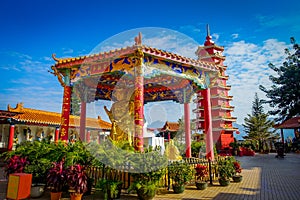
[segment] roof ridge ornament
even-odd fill
[[[24,103],[23,102],[19,102],[19,104],[18,102],[15,108],[13,108],[9,105],[11,104],[8,104],[7,109],[8,111],[13,112],[22,112],[22,111],[24,107]]]
[[[57,62],[61,60],[62,59],[57,58],[55,53],[53,53],[52,56],[53,60],[57,61]]]
[[[143,33],[139,32],[138,36],[136,36],[134,40],[135,40],[135,45],[142,45],[142,34]]]

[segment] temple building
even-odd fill
[[[203,46],[199,46],[197,52],[198,60],[215,63],[219,69],[219,74],[213,85],[210,89],[211,110],[212,120],[212,124],[213,140],[216,145],[217,150],[222,150],[228,148],[230,143],[235,141],[234,140],[233,132],[238,131],[238,129],[234,127],[232,123],[236,121],[236,118],[231,115],[234,109],[234,107],[230,105],[230,100],[231,101],[233,97],[228,95],[231,88],[227,83],[229,76],[225,74],[227,66],[224,65],[225,56],[222,55],[224,48],[215,44],[211,37],[209,32],[209,28],[207,28],[207,35],[206,40]],[[192,111],[196,114],[196,120],[195,120],[198,130],[203,130],[205,127],[205,123],[204,100],[204,96],[202,93],[198,93],[197,97],[193,100],[197,104],[197,108]]]
[[[163,127],[161,128],[156,129],[159,131],[159,135],[163,137],[164,137],[165,142],[166,141],[171,141],[169,140],[175,138],[173,137],[178,137],[177,134],[178,131],[180,126],[178,122],[172,122],[166,121]]]
[[[29,141],[40,140],[44,138],[54,141],[56,132],[59,129],[61,121],[61,113],[52,112],[40,110],[29,108],[24,107],[23,103],[18,103],[16,107],[14,108],[8,105],[7,110],[0,110],[0,148],[4,151],[8,148],[8,144],[10,133],[11,131],[13,133],[12,136],[14,140],[14,144],[20,143],[23,141]],[[86,136],[85,141],[88,142],[92,141],[99,142],[105,139],[111,129],[111,124],[105,121],[98,117],[98,119],[86,118]],[[69,141],[79,139],[79,116],[70,115],[70,130]]]

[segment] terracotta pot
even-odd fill
[[[51,200],[60,200],[62,192],[50,192]]]
[[[81,200],[82,199],[82,195],[84,194],[81,194],[71,193],[70,196],[71,197],[70,200]]]

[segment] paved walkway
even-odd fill
[[[243,180],[241,183],[232,183],[226,187],[219,186],[219,182],[215,182],[205,190],[196,190],[195,186],[188,186],[183,194],[175,194],[171,191],[161,191],[161,193],[156,195],[155,200],[165,200],[169,199],[188,200],[230,200],[296,200],[300,200],[300,154],[287,154],[284,159],[279,159],[275,158],[275,154],[258,154],[253,157],[237,157],[237,159],[241,161],[243,172],[242,170]],[[6,183],[3,179],[0,183],[0,200],[5,199]],[[120,200],[132,200],[137,199],[137,196],[133,194],[123,194]],[[84,200],[97,200],[104,199],[97,195],[91,195],[83,197]],[[45,193],[42,198],[38,198],[35,200],[50,200],[49,193]]]

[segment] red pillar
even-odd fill
[[[70,112],[71,94],[71,87],[69,86],[64,86],[63,104],[62,108],[61,121],[60,139],[63,141],[68,141],[68,136],[69,122]]]
[[[186,157],[189,158],[191,157],[191,137],[190,120],[190,108],[189,103],[184,103],[184,116],[185,130],[185,134],[186,150]]]
[[[57,127],[55,131],[55,135],[54,139],[55,143],[57,143],[59,139],[59,128]]]
[[[134,146],[135,150],[142,152],[143,152],[143,133],[144,127],[143,129],[144,123],[144,87],[143,66],[142,67],[143,60],[143,53],[138,51],[137,54],[139,57],[137,60],[137,64],[135,67],[135,83],[134,104],[134,113],[135,129],[134,142]]]
[[[213,142],[212,129],[212,121],[211,108],[210,93],[210,89],[208,88],[209,89],[202,90],[202,93],[204,100],[203,99],[205,125],[206,143],[206,157],[211,160],[214,160]]]
[[[8,151],[11,151],[13,147],[14,135],[15,125],[11,124],[10,127],[8,144],[8,148],[7,146]]]
[[[83,141],[84,141],[85,137],[86,121],[86,102],[82,101],[81,104],[80,121],[80,140]]]
[[[90,131],[87,131],[86,138],[86,140],[85,140],[88,144],[90,141]]]

